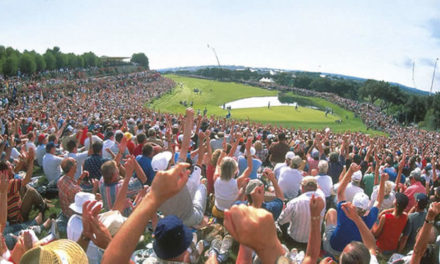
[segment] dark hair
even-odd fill
[[[150,144],[149,143],[145,144],[142,148],[142,155],[145,156],[150,156],[153,152],[153,146]]]
[[[123,133],[118,132],[117,134],[116,132],[115,139],[118,143],[119,142],[121,141],[124,135]]]
[[[49,134],[48,141],[49,142],[55,142],[56,136],[57,135],[52,134],[50,136]]]
[[[136,137],[136,139],[138,143],[139,144],[145,143],[144,142],[146,139],[146,135],[143,133],[138,134]]]
[[[66,142],[66,147],[67,151],[72,152],[76,146],[76,141],[72,139],[70,140],[68,140],[67,144]]]
[[[1,160],[0,163],[0,171],[4,171],[9,169],[9,167],[6,161],[5,160]]]
[[[92,146],[93,152],[94,154],[98,154],[102,151],[102,147],[103,147],[102,143],[98,141],[97,141],[93,143]]]
[[[370,255],[369,251],[366,247],[365,245],[358,241],[353,241],[346,246],[351,246],[349,251],[343,251],[340,257],[340,263],[343,264],[369,264],[371,256]]]

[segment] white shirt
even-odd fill
[[[215,205],[218,209],[223,211],[230,208],[236,199],[239,191],[236,179],[231,179],[228,181],[224,181],[219,177],[218,177],[214,184],[215,196]]]
[[[302,182],[303,177],[300,171],[296,169],[293,169],[289,167],[285,167],[281,169],[280,176],[278,182],[279,185],[286,199],[292,199],[298,196],[298,194],[300,190],[301,180]]]
[[[82,219],[82,217],[78,215],[74,214],[70,218],[67,224],[67,237],[68,239],[76,242],[80,237],[83,230]],[[91,240],[89,244],[87,251],[87,256],[90,264],[97,264],[99,263],[101,258],[100,255],[98,248]]]
[[[186,184],[188,188],[188,190],[191,195],[191,199],[194,199],[195,194],[199,185],[200,185],[201,175],[201,168],[198,166],[194,166],[194,168],[192,174],[190,175],[188,180]]]
[[[313,191],[304,193],[288,202],[285,208],[279,217],[277,222],[281,225],[289,223],[288,233],[290,237],[296,241],[302,243],[307,243],[309,238],[311,218],[310,213],[310,200],[313,194],[320,197],[325,201],[325,197],[323,192],[319,189],[315,192]],[[325,206],[321,212],[321,225],[324,216],[325,210]]]
[[[364,190],[358,186],[352,184],[352,182],[350,182],[347,186],[345,192],[345,201],[350,202],[352,202],[355,195],[356,194],[359,192],[364,192]],[[340,183],[338,183],[334,185],[335,194],[336,192],[337,194],[337,190],[339,187]]]
[[[331,194],[333,186],[332,178],[330,176],[326,175],[317,175],[316,178],[318,185],[318,186],[322,191],[325,195],[325,197],[327,197],[331,196]]]
[[[46,153],[43,158],[43,170],[45,175],[49,182],[56,180],[61,176],[62,170],[61,172],[61,167],[60,165],[63,158],[54,155],[50,153]]]
[[[29,151],[29,148],[33,148],[35,154],[36,148],[36,147],[34,143],[29,141],[25,144],[26,151]]]
[[[92,138],[92,145],[95,142],[101,142],[102,144],[103,140],[102,139],[95,135],[93,135]],[[85,149],[88,150],[90,146],[89,138],[87,137],[84,142]]]
[[[77,162],[77,169],[74,176],[76,181],[79,178],[83,171],[83,165],[88,156],[88,151],[83,151],[85,152],[77,153],[69,153],[64,157],[69,157],[74,158]]]
[[[394,187],[393,185],[392,190],[388,196],[384,197],[383,203],[382,204],[380,209],[379,207],[379,212],[385,209],[389,209],[394,207],[395,194]],[[372,192],[370,201],[369,206],[370,210],[373,207],[375,202],[376,202],[378,194],[379,185],[377,185],[373,187],[373,192]]]
[[[103,142],[102,155],[102,157],[105,159],[111,159],[113,158],[110,153],[106,150],[108,148],[112,150],[114,154],[118,154],[116,153],[114,153],[114,149],[115,142],[109,139],[108,139]]]
[[[275,175],[276,179],[279,179],[280,173],[282,168],[287,167],[287,165],[284,161],[283,163],[277,163],[275,166],[273,171]]]

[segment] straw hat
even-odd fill
[[[46,245],[36,247],[26,252],[21,259],[19,263],[26,264],[47,264],[61,264],[65,263],[74,264],[81,264],[88,263],[88,259],[86,254],[82,248],[76,242],[66,239],[60,239],[62,240],[57,240]]]

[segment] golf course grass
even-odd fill
[[[173,91],[150,103],[148,107],[164,112],[184,113],[186,107],[180,103],[180,101],[193,102],[193,107],[196,112],[199,108],[202,114],[206,106],[208,116],[214,115],[221,117],[225,117],[229,111],[221,109],[222,104],[237,100],[251,97],[268,96],[277,96],[278,91],[259,88],[237,83],[229,82],[223,82],[173,75],[164,75],[174,80],[177,84]],[[359,118],[355,118],[353,113],[346,110],[330,102],[320,98],[308,97],[301,96],[294,94],[289,94],[295,97],[299,97],[306,98],[313,101],[314,105],[322,109],[329,108],[333,109],[333,114],[327,115],[322,111],[300,106],[297,111],[293,106],[273,106],[269,109],[266,107],[250,108],[232,109],[231,114],[231,118],[241,120],[249,120],[266,124],[268,123],[279,126],[301,128],[324,129],[329,126],[334,132],[355,131],[359,131],[371,134],[377,134],[378,132],[370,130],[367,131],[366,127]],[[202,94],[195,94],[194,89],[200,90]],[[336,120],[343,120],[339,125]]]

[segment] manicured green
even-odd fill
[[[260,96],[277,96],[277,91],[260,88],[232,82],[223,82],[173,75],[166,75],[166,77],[173,79],[177,85],[170,94],[165,95],[148,105],[151,108],[165,112],[183,113],[186,107],[178,103],[181,101],[193,102],[193,108],[197,111],[198,108],[202,113],[206,106],[209,115],[225,117],[228,110],[224,110],[220,107],[225,103],[244,98]],[[276,125],[286,127],[296,127],[318,129],[322,129],[329,127],[334,131],[341,132],[349,130],[366,132],[372,134],[378,133],[370,130],[367,131],[365,126],[359,118],[355,118],[353,113],[346,110],[330,102],[320,98],[298,96],[296,94],[293,96],[307,98],[313,101],[315,105],[323,109],[327,107],[333,109],[334,115],[330,114],[326,117],[323,111],[316,110],[304,107],[299,107],[297,111],[293,106],[280,106],[267,108],[267,107],[236,109],[232,109],[231,114],[233,119],[247,120],[248,118],[252,121],[263,123],[270,123]],[[193,92],[195,88],[201,90],[202,94],[200,95]],[[335,120],[344,120],[341,124],[336,123]]]

